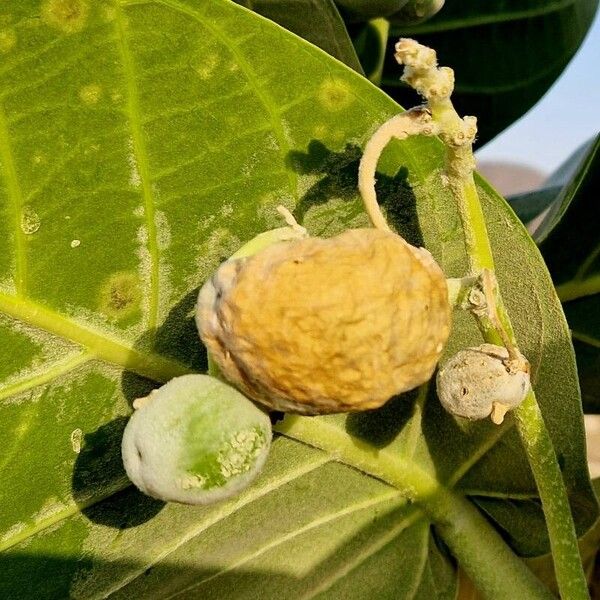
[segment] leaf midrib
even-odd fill
[[[21,222],[23,211],[23,194],[17,176],[4,107],[0,101],[0,159],[2,163],[2,171],[6,184],[7,193],[13,218],[12,225],[14,236],[15,262],[15,287],[18,294],[24,294],[26,285],[26,253],[24,233],[21,226]]]
[[[139,95],[136,84],[135,67],[133,56],[130,50],[126,32],[125,18],[121,6],[117,1],[115,5],[115,27],[117,35],[117,46],[124,71],[127,95],[127,109],[131,131],[133,150],[140,179],[144,204],[144,210],[147,233],[147,246],[150,257],[150,268],[148,322],[149,329],[154,329],[158,323],[159,291],[159,254],[158,235],[155,217],[155,202],[152,187],[149,166],[149,160],[142,128],[142,124]]]
[[[89,350],[91,356],[152,379],[159,382],[166,382],[174,377],[192,372],[189,368],[174,360],[157,354],[144,353],[129,346],[121,340],[110,337],[107,333],[98,331],[91,327],[83,325],[29,299],[0,293],[0,311],[31,326],[71,341]]]

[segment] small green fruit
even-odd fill
[[[204,375],[186,375],[172,380],[142,400],[126,427],[122,443],[122,456],[126,472],[133,483],[144,493],[159,499],[190,504],[208,504],[228,498],[248,486],[260,471],[268,454],[272,435],[269,417],[238,391],[217,379]]]

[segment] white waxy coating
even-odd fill
[[[187,375],[174,379],[159,389],[152,392],[146,401],[139,403],[125,430],[122,442],[122,455],[125,468],[130,480],[144,493],[159,499],[190,504],[207,504],[219,501],[236,494],[250,484],[262,468],[270,449],[271,427],[269,417],[238,391],[217,379],[204,375]]]
[[[439,371],[437,377],[437,390],[439,399],[446,410],[453,415],[474,420],[482,419],[491,416],[495,403],[500,404],[508,410],[516,407],[523,401],[530,388],[530,380],[529,373],[519,370],[512,373],[506,366],[509,356],[506,348],[489,344],[484,344],[478,347],[461,350],[448,360]]]

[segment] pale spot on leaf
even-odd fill
[[[42,19],[50,26],[60,30],[65,33],[70,34],[82,31],[86,24],[89,12],[89,6],[87,0],[45,0],[42,4],[41,13]]]
[[[31,206],[24,206],[21,217],[21,228],[23,232],[27,235],[31,235],[38,231],[41,225],[41,221],[38,215],[35,211]]]
[[[14,48],[17,42],[17,37],[15,32],[11,29],[7,29],[0,32],[0,52],[7,53]]]
[[[102,288],[100,294],[100,310],[111,319],[119,320],[134,314],[139,308],[142,294],[138,274],[130,272],[119,272],[110,276]]]
[[[317,98],[320,104],[326,109],[332,112],[336,112],[347,108],[353,101],[349,85],[341,79],[326,79],[320,86],[317,93]]]
[[[79,92],[79,96],[82,102],[88,105],[92,105],[97,103],[100,99],[102,95],[102,87],[98,84],[92,83],[82,87]]]

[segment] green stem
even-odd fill
[[[422,501],[421,505],[434,521],[438,531],[464,570],[483,596],[492,600],[506,600],[542,598],[555,598],[536,577],[531,577],[531,572],[523,572],[523,563],[506,544],[495,529],[486,520],[470,501],[450,490],[443,489],[436,495]]]
[[[568,497],[562,475],[558,465],[554,447],[532,390],[515,412],[517,426],[522,443],[526,450],[531,468],[538,488],[546,520],[557,580],[562,597],[571,600],[590,598],[583,569],[574,525],[571,515]]]
[[[495,270],[491,247],[489,240],[484,216],[472,174],[469,174],[462,182],[454,192],[455,197],[460,197],[458,208],[463,226],[466,247],[469,258],[470,271],[472,275],[480,274],[483,269]],[[457,152],[449,152],[452,161],[452,155]],[[466,222],[470,223],[468,228],[464,226]]]
[[[578,547],[576,533],[565,486],[550,436],[543,419],[533,391],[531,391],[524,402],[515,411],[518,430],[537,485],[547,525],[558,586],[562,597],[571,600],[588,600],[589,595]],[[448,153],[448,174],[450,186],[457,200],[464,233],[471,275],[476,275],[484,269],[494,270],[493,256],[483,213],[472,174],[463,174],[460,167],[468,161],[472,152],[470,146],[455,147],[447,143]],[[460,120],[450,101],[446,100],[431,107],[434,120],[440,122],[443,130],[450,133]],[[497,312],[501,322],[510,338],[516,343],[509,316],[504,306],[499,292],[497,292]],[[485,342],[499,344],[499,334],[484,320],[478,319]]]
[[[321,418],[302,417],[289,415],[275,426],[275,430],[287,436],[326,451],[339,461],[354,467],[395,487],[408,499],[414,501],[432,520],[462,567],[485,597],[495,600],[547,600],[554,598],[523,562],[512,551],[497,532],[470,502],[462,496],[449,489],[409,459],[402,457],[398,452],[385,449],[379,450]]]

